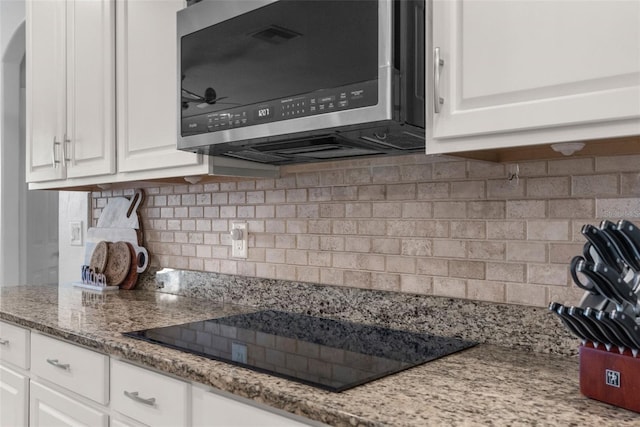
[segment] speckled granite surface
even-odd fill
[[[572,355],[577,355],[578,340],[572,337],[560,324],[557,318],[549,313],[547,309],[429,296],[320,285],[305,283],[179,270],[163,270],[154,274],[148,274],[138,283],[137,288],[197,298],[207,298],[225,301],[236,304],[282,310],[407,330],[415,332],[424,332],[510,347],[517,347],[526,351]]]
[[[71,287],[43,286],[0,288],[0,319],[47,333],[103,352],[194,381],[205,384],[328,424],[340,426],[543,425],[606,425],[631,426],[640,424],[640,415],[588,399],[580,395],[578,385],[578,362],[576,358],[521,351],[490,345],[482,345],[341,393],[331,393],[300,384],[124,337],[120,332],[205,319],[254,310],[246,307],[141,290],[123,291],[103,296],[96,296]]]

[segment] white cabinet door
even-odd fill
[[[456,151],[573,140],[583,138],[591,139],[636,134],[640,133],[640,2],[635,0],[615,2],[586,0],[574,1],[434,0],[433,5],[433,45],[426,49],[439,49],[442,65],[435,68],[429,67],[428,93],[444,98],[440,112],[432,115],[431,135],[427,139],[427,153]],[[439,85],[432,79],[438,71],[440,75]],[[429,63],[435,53],[427,51]]]
[[[299,427],[313,425],[320,425],[309,420],[309,423],[298,421],[287,416],[277,414],[273,408],[263,409],[251,404],[241,402],[237,399],[223,396],[219,394],[204,390],[198,387],[192,387],[193,411],[193,427],[211,426],[230,427],[252,427],[256,426],[267,427]]]
[[[27,1],[26,6],[26,136],[26,182],[44,181],[64,178],[67,174],[62,166],[62,144],[66,129],[66,5],[64,0],[54,0],[50,1]]]
[[[28,400],[29,379],[25,376],[12,371],[0,365],[0,426],[27,426],[29,405]]]
[[[127,419],[121,418],[114,418],[119,416],[118,415],[115,415],[110,417],[110,427],[146,427],[146,425]]]
[[[113,410],[142,423],[154,426],[165,426],[170,427],[188,425],[189,421],[188,409],[190,400],[189,385],[185,382],[145,369],[113,359],[111,359],[111,376],[110,380],[111,406]]]
[[[160,2],[152,2],[145,0],[120,0],[117,4],[117,50],[118,148],[118,172],[130,172],[153,169],[161,169],[195,165],[202,169],[192,173],[207,173],[202,156],[176,150],[178,108],[177,85],[177,63],[176,12],[186,6],[184,0],[167,0]]]
[[[86,426],[89,427],[108,427],[109,419],[108,415],[85,405],[67,396],[31,380],[30,389],[30,426],[35,427],[65,426],[74,427]]]
[[[67,151],[67,177],[72,178],[115,173],[116,165],[115,136],[115,6],[112,0],[95,0],[89,1],[75,0],[67,2],[67,136],[69,141]]]
[[[26,177],[28,182],[37,182],[115,173],[115,4],[109,0],[82,1],[78,0],[27,0],[26,5],[26,70],[26,108],[27,112]]]

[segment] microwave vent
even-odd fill
[[[384,135],[384,138],[380,138],[375,136],[361,136],[361,139],[378,145],[386,146],[402,150],[412,150],[424,148],[425,142],[424,135],[420,135],[416,133],[403,132],[398,134],[393,133]]]
[[[250,36],[255,38],[261,40],[274,44],[280,44],[297,37],[301,36],[301,34],[291,30],[275,25],[270,26],[262,29],[254,33],[250,34]]]
[[[238,158],[244,160],[253,161],[263,163],[271,163],[276,164],[280,162],[286,161],[289,159],[275,154],[263,153],[258,151],[252,150],[242,150],[240,151],[230,151],[222,154],[227,156],[232,157]]]

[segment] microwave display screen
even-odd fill
[[[378,0],[347,1],[317,0],[281,0],[183,36],[180,41],[181,103],[181,132],[184,136],[375,105],[378,101]]]

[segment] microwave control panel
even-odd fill
[[[311,93],[243,106],[231,108],[224,110],[190,115],[188,111],[183,111],[181,131],[183,136],[193,135],[261,124],[346,110],[376,105],[378,101],[378,84],[377,80],[355,84],[333,89],[319,90]]]

